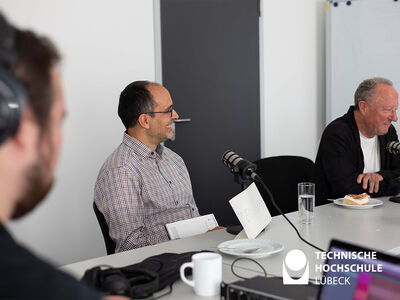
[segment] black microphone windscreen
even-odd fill
[[[242,158],[234,152],[230,150],[227,151],[226,150],[222,157],[222,160],[225,165],[230,168],[233,169],[236,167],[238,162],[242,160]]]
[[[392,141],[388,143],[386,148],[388,151],[390,153],[396,156],[400,155],[400,142]]]
[[[240,176],[240,177],[247,180],[252,174],[256,171],[257,167],[255,164],[245,159],[244,159],[234,152],[230,150],[228,150],[223,154],[222,159],[223,163],[229,168],[231,169],[232,173],[237,174],[237,172]]]

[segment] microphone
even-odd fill
[[[237,154],[230,150],[228,150],[223,154],[222,159],[223,163],[229,168],[230,168],[232,173],[236,174],[236,173],[244,180],[246,180],[253,176],[251,175],[256,171],[257,167],[255,164],[249,161],[244,159]]]
[[[386,149],[388,152],[396,156],[399,156],[400,154],[400,142],[392,141],[387,144]]]
[[[278,211],[287,221],[293,228],[296,232],[298,236],[302,241],[318,250],[318,251],[325,252],[324,250],[309,242],[303,238],[298,230],[276,203],[272,194],[270,190],[259,175],[255,173],[257,166],[253,163],[244,159],[237,154],[230,150],[228,150],[223,154],[222,159],[223,163],[236,175],[242,176],[241,177],[244,182],[250,178],[262,185],[273,205]],[[227,231],[231,232],[229,227],[233,227],[229,225]],[[400,143],[396,144],[400,145]]]

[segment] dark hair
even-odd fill
[[[140,115],[145,112],[150,112],[153,110],[155,103],[154,99],[149,91],[146,87],[149,85],[160,85],[157,83],[146,81],[135,81],[126,86],[124,90],[120,94],[118,110],[118,114],[122,121],[126,129],[131,128],[135,126]],[[149,114],[153,117],[154,117],[154,114]]]
[[[391,81],[385,78],[379,77],[374,77],[376,78],[367,79],[361,82],[356,91],[354,95],[355,110],[359,110],[359,102],[363,100],[369,102],[371,98],[374,94],[376,85],[381,83],[384,84],[391,86],[393,85]]]
[[[31,105],[37,122],[42,130],[47,126],[54,96],[51,73],[52,68],[55,67],[60,59],[60,55],[54,45],[46,38],[37,36],[33,31],[16,30],[15,44],[15,48],[17,59],[12,69],[13,74],[25,85],[28,96],[28,101]]]

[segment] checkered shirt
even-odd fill
[[[121,144],[105,161],[99,172],[94,191],[94,200],[97,206],[104,216],[109,227],[109,235],[116,243],[116,252],[125,251],[131,249],[159,243],[169,240],[165,224],[199,216],[198,210],[194,200],[189,174],[182,158],[166,147],[158,145],[156,151],[125,133]]]

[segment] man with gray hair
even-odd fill
[[[386,151],[387,144],[391,141],[399,141],[395,128],[391,123],[397,121],[398,95],[390,80],[383,78],[371,78],[363,81],[356,90],[354,98],[354,106],[351,106],[346,114],[330,123],[323,132],[316,160],[316,164],[322,174],[324,185],[324,189],[328,198],[335,198],[342,197],[348,194],[359,194],[365,192],[369,193],[372,197],[394,195],[400,192],[400,159],[396,159]]]

